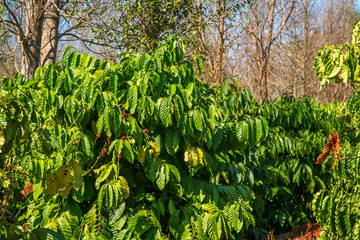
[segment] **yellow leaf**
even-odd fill
[[[66,188],[59,193],[59,195],[63,197],[64,198],[69,195],[69,194],[71,190],[72,186],[70,186]]]
[[[147,147],[142,146],[139,150],[138,157],[138,161],[143,164],[145,160],[145,158]]]
[[[148,142],[149,145],[153,151],[152,152],[154,157],[157,158],[160,154],[160,150],[156,142],[150,141],[152,142]]]
[[[119,179],[121,185],[122,193],[123,194],[124,194],[125,199],[129,197],[130,190],[128,184],[128,183],[124,177],[120,176]]]
[[[195,147],[190,146],[186,149],[184,157],[184,161],[189,163],[190,165],[190,166],[194,167],[198,165],[199,161],[198,160],[198,154]]]
[[[73,169],[68,167],[69,166],[61,166],[57,171],[55,176],[58,183],[58,188],[61,189],[70,186],[74,179],[74,171]]]
[[[202,166],[206,165],[206,158],[205,160],[203,149],[190,146],[186,149],[184,156],[184,161],[189,163],[190,166],[195,167],[199,165],[203,165]]]
[[[5,138],[4,137],[2,128],[0,128],[0,154],[2,152],[1,149],[3,145],[5,142]]]
[[[57,226],[55,222],[50,222],[48,223],[44,226],[44,227],[48,229],[50,229],[56,231],[57,230]]]
[[[76,190],[77,191],[81,188],[83,179],[82,174],[82,169],[81,165],[75,160],[73,159],[69,161],[69,168],[73,170],[74,174],[73,186]]]
[[[207,164],[206,161],[205,157],[204,156],[203,150],[201,148],[197,148],[197,153],[200,164],[203,165],[203,166]]]
[[[57,183],[56,178],[54,174],[50,173],[49,172],[46,176],[46,180],[47,186],[45,193],[46,195],[50,195],[51,196],[55,194],[58,188],[58,181]]]

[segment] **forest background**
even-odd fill
[[[352,25],[360,15],[357,1],[351,0],[271,0],[249,1],[215,0],[128,0],[124,1],[112,0],[0,0],[0,76],[12,76],[17,70],[28,77],[32,77],[36,68],[50,62],[54,63],[64,50],[66,45],[71,45],[82,52],[91,54],[101,59],[106,59],[117,62],[129,52],[149,52],[170,35],[179,35],[186,43],[188,52],[203,58],[205,70],[205,81],[222,84],[226,79],[239,82],[242,86],[250,89],[256,98],[262,100],[266,99],[270,100],[287,93],[295,97],[308,96],[316,98],[321,102],[336,100],[345,100],[355,92],[351,86],[334,86],[330,84],[325,88],[320,89],[320,83],[313,69],[314,59],[318,51],[326,42],[330,44],[340,44],[351,41]]]

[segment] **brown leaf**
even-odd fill
[[[323,152],[317,159],[316,164],[318,164],[325,160],[330,154],[331,149],[334,149],[334,158],[337,159],[338,157],[338,152],[340,151],[341,147],[339,143],[340,141],[338,134],[339,133],[333,133],[335,134],[330,134],[329,137],[328,143],[324,146],[323,151]]]
[[[19,192],[24,196],[28,195],[32,190],[33,188],[33,184],[32,182],[29,186],[29,184],[26,180],[25,185],[25,186],[23,190]]]
[[[343,80],[342,74],[343,73],[339,72],[338,75],[337,75],[341,83],[343,83],[344,79]]]
[[[329,141],[325,146],[323,150],[323,152],[317,159],[316,164],[318,164],[325,160],[330,154],[331,149],[332,147],[332,143],[330,141],[329,139]]]
[[[334,158],[337,159],[338,157],[338,153],[341,149],[341,147],[339,143],[340,141],[338,134],[339,133],[335,133],[333,136],[333,142],[334,154]]]
[[[69,194],[71,190],[72,186],[70,186],[66,188],[59,193],[59,195],[63,197],[64,198],[69,195]]]

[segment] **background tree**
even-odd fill
[[[108,12],[93,25],[90,30],[94,37],[95,44],[103,44],[113,49],[113,53],[119,51],[135,51],[147,52],[152,51],[157,47],[159,43],[166,39],[170,35],[176,34],[181,36],[190,29],[191,25],[187,19],[191,11],[193,11],[192,5],[193,1],[189,0],[182,1],[180,0],[147,0],[143,1],[136,0],[132,1],[111,1],[112,5]]]
[[[309,0],[298,0],[288,25],[283,36],[283,41],[275,45],[275,57],[272,61],[272,68],[276,75],[271,80],[270,90],[278,92],[274,96],[287,92],[292,94],[297,97],[304,96],[310,96],[326,102],[336,99],[343,100],[350,96],[354,90],[350,87],[338,86],[335,89],[332,84],[326,88],[320,89],[320,85],[315,74],[313,66],[318,49],[326,43],[335,44],[349,42],[351,38],[351,28],[357,17],[355,6],[353,1],[332,2]],[[326,27],[328,21],[335,21],[339,23],[337,29],[330,30],[331,23]],[[330,16],[339,16],[337,20]]]
[[[118,61],[122,57],[117,52],[151,52],[170,35],[178,35],[188,43],[186,51],[204,56],[205,81],[222,84],[226,78],[230,78],[251,89],[257,99],[273,99],[285,93],[290,93],[296,97],[309,96],[325,101],[346,99],[352,92],[352,87],[340,87],[334,88],[330,85],[322,90],[312,69],[317,50],[326,42],[337,44],[349,41],[352,26],[358,15],[355,2],[351,0],[332,1],[316,0],[295,0],[291,1],[279,0],[246,1],[204,0],[157,0],[135,1],[95,0],[81,1],[38,0],[20,1],[0,0],[0,5],[3,9],[0,20],[3,25],[3,42],[0,49],[2,55],[1,70],[8,76],[18,69],[26,76],[31,77],[37,67],[54,61],[58,52],[62,52],[68,43],[83,52],[90,53],[100,58]]]
[[[247,49],[252,62],[251,70],[254,74],[252,79],[259,84],[261,99],[268,99],[268,84],[270,76],[270,67],[269,67],[273,50],[273,46],[281,37],[285,28],[294,9],[295,1],[280,1],[272,0],[270,1],[260,1],[256,2],[249,13],[248,22],[245,28],[246,33],[250,36],[247,39],[250,43],[252,47]],[[245,42],[245,44],[249,44],[249,42]]]
[[[54,63],[58,49],[57,49],[60,38],[70,35],[74,36],[74,32],[77,31],[86,25],[88,27],[89,22],[84,21],[84,16],[90,15],[94,20],[94,16],[99,17],[104,11],[106,3],[99,0],[81,2],[77,1],[43,0],[13,1],[1,0],[0,5],[3,9],[0,21],[3,24],[6,34],[10,34],[18,39],[15,46],[20,46],[21,52],[21,73],[30,79],[35,74],[35,69],[48,63]],[[59,28],[61,22],[66,26],[63,31],[59,34]],[[98,8],[101,4],[102,8]]]
[[[196,10],[191,18],[191,22],[196,22],[198,27],[188,34],[186,39],[187,39],[190,45],[191,51],[201,54],[205,57],[205,71],[207,72],[206,77],[209,82],[221,83],[232,74],[230,64],[236,39],[242,36],[242,27],[246,14],[245,14],[251,7],[252,1],[228,1],[224,0],[208,1],[197,0],[194,6]]]
[[[268,99],[273,99],[285,93],[290,93],[297,97],[310,96],[325,102],[336,99],[343,100],[350,96],[353,91],[351,87],[339,86],[335,88],[330,84],[327,88],[321,89],[313,68],[313,63],[318,50],[326,41],[330,44],[336,44],[350,41],[351,28],[358,15],[354,1],[348,0],[331,2],[319,0],[296,0],[292,11],[289,16],[289,1],[275,1],[275,13],[274,26],[276,31],[280,30],[283,20],[289,17],[287,22],[276,40],[271,44],[271,48],[267,47],[268,26],[270,22],[270,8],[265,5],[271,6],[272,1],[258,1],[248,14],[248,20],[243,27],[246,31],[236,43],[241,47],[232,46],[237,50],[232,52],[233,62],[230,66],[233,70],[232,75],[239,76],[235,79],[243,86],[250,88],[257,98],[263,99],[264,88],[265,82],[263,76],[266,76]],[[267,70],[261,75],[259,66],[266,61],[267,51],[271,51],[267,61]],[[339,27],[329,31],[329,25],[324,27],[329,20],[338,22]],[[259,29],[263,34],[255,38],[252,29]],[[255,9],[261,5],[262,15]],[[286,3],[288,7],[283,8]]]

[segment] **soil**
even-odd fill
[[[310,240],[317,239],[317,238],[321,232],[321,230],[320,226],[316,223],[306,223],[301,226],[297,229],[294,230],[294,231],[276,236],[269,236],[269,238],[267,239],[274,240]]]

